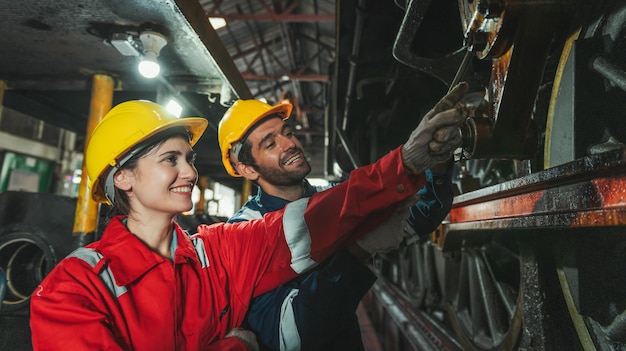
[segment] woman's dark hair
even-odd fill
[[[134,149],[139,148],[143,148],[126,162],[120,166],[120,170],[123,169],[134,170],[137,166],[138,160],[168,140],[173,137],[182,137],[189,141],[191,140],[191,134],[183,127],[174,127],[150,137],[135,147]],[[128,215],[130,211],[130,204],[126,192],[114,187],[115,199],[106,217],[107,222],[112,218],[118,215]]]

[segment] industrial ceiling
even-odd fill
[[[13,1],[1,0],[0,6],[0,79],[4,85],[3,104],[6,113],[14,111],[79,134],[78,150],[82,150],[89,110],[92,77],[97,74],[107,75],[115,80],[114,104],[131,99],[160,100],[163,96],[176,95],[185,107],[182,115],[199,115],[208,119],[211,126],[196,148],[199,153],[198,166],[200,173],[235,188],[240,186],[240,180],[229,177],[222,168],[216,137],[216,125],[228,105],[238,98],[265,98],[272,104],[284,97],[298,104],[294,122],[298,124],[299,132],[317,155],[310,160],[319,165],[319,175],[323,174],[323,157],[324,111],[327,96],[328,71],[334,56],[335,38],[335,3],[327,0],[280,2],[251,1],[163,0],[159,1],[125,0],[82,1],[30,0]],[[143,78],[136,71],[137,57],[122,55],[111,43],[113,38],[122,35],[136,37],[144,30],[157,30],[169,39],[158,58],[162,68],[160,76],[154,79]],[[223,17],[228,24],[215,32],[208,21],[208,17]]]
[[[76,150],[82,150],[88,117],[93,75],[102,74],[115,78],[114,104],[131,99],[161,100],[167,96],[176,96],[184,105],[183,115],[207,117],[211,125],[195,149],[200,153],[197,163],[199,173],[236,189],[241,188],[242,181],[228,176],[222,166],[217,140],[216,126],[226,108],[238,98],[262,98],[273,104],[287,98],[296,106],[292,119],[313,168],[312,177],[337,178],[356,166],[369,162],[400,143],[415,125],[416,119],[446,91],[459,65],[462,36],[455,2],[433,2],[428,11],[412,14],[412,22],[403,25],[405,11],[427,6],[431,1],[409,8],[409,1],[332,0],[257,0],[103,0],[93,1],[71,0],[0,0],[0,79],[5,87],[3,97],[4,114],[14,111],[74,132],[79,136]],[[161,75],[154,79],[143,78],[136,72],[138,57],[121,55],[111,40],[126,35],[134,38],[147,29],[161,32],[169,39],[158,58],[162,67]],[[420,39],[397,37],[401,25],[421,35]],[[215,30],[208,22],[213,17],[224,18],[227,26]],[[369,145],[363,140],[374,140],[371,147],[351,149],[353,145]],[[423,18],[427,29],[414,30]],[[456,19],[441,15],[456,12]]]

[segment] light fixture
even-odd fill
[[[145,31],[140,34],[139,38],[143,45],[143,50],[144,54],[138,66],[139,71],[145,78],[154,78],[160,73],[160,67],[157,58],[159,55],[161,50],[167,43],[167,38],[162,34],[152,31]]]
[[[133,56],[137,57],[141,55],[139,49],[138,44],[131,34],[123,32],[118,33],[113,33],[110,38],[109,43],[121,54],[125,56]]]
[[[166,110],[168,111],[178,118],[180,117],[183,109],[181,105],[174,99],[170,99],[166,106]]]
[[[215,30],[217,30],[226,26],[226,22],[224,18],[218,17],[209,17],[209,21],[212,26]]]

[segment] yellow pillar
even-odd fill
[[[84,160],[83,161],[81,181],[79,187],[76,208],[73,232],[75,246],[80,247],[94,240],[97,227],[98,215],[98,203],[92,200],[88,186],[88,178]],[[98,74],[93,77],[89,116],[86,133],[85,144],[85,152],[92,133],[96,126],[111,108],[113,95],[114,81],[110,76]]]
[[[6,88],[7,88],[5,83],[3,82],[5,81],[0,81],[0,112],[3,105],[3,99]]]
[[[251,189],[252,183],[251,181],[245,178],[244,177],[242,188],[240,200],[240,208],[243,207],[251,193]]]
[[[195,210],[195,214],[200,215],[204,214],[206,213],[205,204],[206,200],[204,195],[208,185],[208,176],[200,176],[197,185],[200,191],[200,195],[198,203]]]

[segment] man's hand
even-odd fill
[[[260,349],[258,342],[254,333],[248,330],[241,328],[233,328],[229,333],[225,335],[225,338],[234,337],[240,340],[246,347],[250,351],[259,351]]]
[[[436,164],[447,160],[452,156],[452,152],[462,144],[462,136],[458,127],[468,116],[468,111],[459,102],[467,92],[469,87],[467,83],[463,82],[457,85],[436,104],[422,119],[420,123],[403,146],[401,151],[403,162],[406,168],[413,173],[420,173]]]

